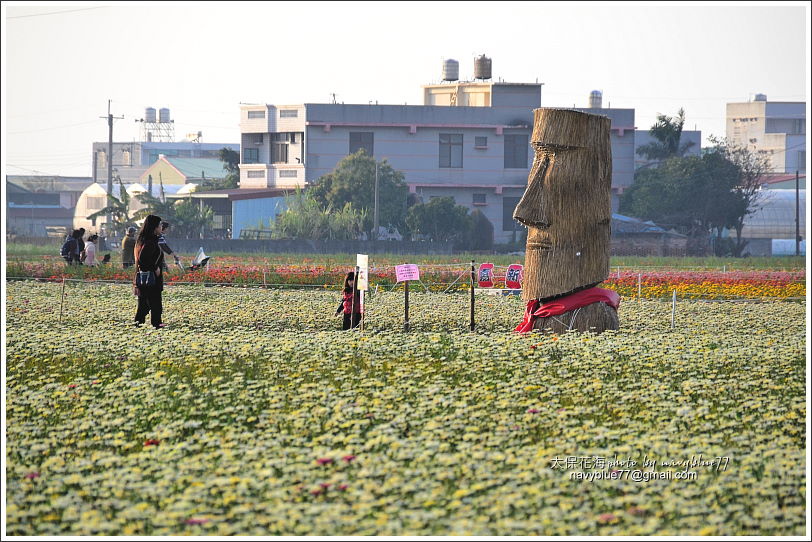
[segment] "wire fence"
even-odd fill
[[[713,294],[713,297],[707,297],[707,291],[698,291],[669,289],[667,295],[657,296],[643,296],[639,290],[637,295],[620,297],[630,300],[669,300],[707,302],[768,302],[805,301],[807,296],[763,296],[753,297],[731,294]],[[165,287],[180,286],[216,287],[265,290],[271,289],[282,290],[310,290],[337,291],[342,288],[342,284],[270,283],[243,283],[204,281],[175,281],[163,283]],[[132,280],[91,279],[11,276],[7,276],[6,281],[27,281],[51,283],[79,283],[85,285],[125,285],[132,286]],[[449,287],[459,282],[432,282],[412,281],[420,285],[425,293],[458,294],[462,291],[450,291]],[[479,288],[474,284],[474,293],[482,295],[520,295],[521,290],[502,288]],[[370,292],[385,292],[402,291],[404,283],[388,284],[380,284],[370,283]],[[470,281],[464,283],[464,292],[470,292]],[[463,274],[469,274],[471,270],[466,270]]]

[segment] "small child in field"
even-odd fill
[[[355,287],[355,272],[349,271],[345,278],[342,298],[335,314],[337,316],[343,312],[343,325],[342,329],[346,330],[360,326],[362,315],[362,311],[360,293]]]

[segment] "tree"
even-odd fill
[[[190,197],[180,201],[173,199],[168,200],[164,197],[157,197],[145,192],[136,196],[145,207],[134,214],[135,219],[140,220],[149,215],[157,215],[172,225],[172,235],[181,238],[201,238],[205,232],[214,222],[214,212],[208,205],[201,205]]]
[[[493,239],[494,229],[493,225],[490,221],[480,209],[475,209],[471,214],[471,223],[470,248],[478,250],[490,250],[493,246]]]
[[[339,240],[352,240],[357,238],[363,230],[363,224],[366,217],[365,211],[357,211],[349,201],[339,211],[334,211],[331,205],[322,207],[312,194],[297,189],[295,193],[285,197],[287,210],[277,216],[271,225],[271,234],[273,238],[282,239]]]
[[[353,208],[364,213],[363,231],[372,233],[374,216],[375,172],[376,161],[362,148],[357,152],[342,159],[333,171],[319,178],[311,190],[314,198],[324,208],[343,209],[347,203],[352,203]],[[406,225],[406,213],[408,190],[403,174],[393,169],[386,160],[378,162],[378,204],[379,226],[393,225],[402,231]]]
[[[224,163],[224,168],[228,173],[223,179],[206,179],[198,185],[197,191],[201,192],[226,189],[234,189],[239,187],[239,165],[240,157],[239,152],[235,151],[228,147],[224,147],[218,151],[218,159]]]
[[[665,115],[659,114],[656,122],[648,132],[656,141],[643,145],[638,148],[637,153],[651,160],[655,160],[659,163],[666,159],[674,157],[682,157],[694,144],[694,142],[687,142],[680,146],[681,135],[685,121],[685,113],[683,108],[680,108],[676,117],[670,117]]]
[[[426,203],[415,204],[409,208],[406,218],[406,223],[411,233],[425,236],[434,241],[465,241],[470,234],[472,220],[465,206],[455,205],[453,197],[437,197]]]
[[[707,153],[700,157],[669,158],[658,167],[638,170],[633,184],[621,197],[619,212],[647,220],[651,220],[674,228],[690,237],[692,245],[691,252],[698,254],[704,253],[712,229],[720,231],[729,225],[740,201],[733,189],[738,179],[738,168],[721,153]]]
[[[123,238],[130,223],[130,196],[124,187],[120,177],[117,178],[120,189],[118,198],[111,193],[107,195],[107,199],[108,205],[102,209],[88,216],[87,219],[94,220],[103,216],[110,214],[112,219],[112,223],[106,225],[107,234]]]
[[[743,146],[735,145],[725,138],[718,138],[711,136],[708,140],[715,145],[709,151],[722,155],[738,169],[738,178],[732,189],[735,196],[736,203],[731,208],[727,227],[732,228],[736,233],[736,239],[732,249],[733,254],[736,258],[741,256],[747,244],[741,237],[745,219],[760,207],[762,194],[761,189],[762,179],[771,169],[769,159],[758,155]]]

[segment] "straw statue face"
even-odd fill
[[[609,271],[611,200],[611,171],[610,118],[571,110],[542,108],[534,110],[535,120],[531,143],[535,150],[535,156],[525,193],[514,211],[514,218],[528,228],[523,294],[525,300],[556,297],[600,283],[607,278]]]

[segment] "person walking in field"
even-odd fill
[[[174,253],[167,243],[165,238],[165,234],[169,229],[171,225],[166,221],[161,221],[161,232],[158,238],[158,243],[162,251],[167,255],[173,255],[175,264],[180,267],[180,261],[178,255]],[[168,272],[168,266],[165,262],[163,265],[164,270]]]
[[[362,309],[360,295],[360,291],[355,288],[355,272],[349,271],[345,278],[342,298],[335,314],[337,316],[343,312],[343,330],[348,330],[359,326],[362,318]]]
[[[133,266],[135,261],[134,252],[135,245],[136,243],[135,236],[137,229],[134,227],[128,227],[127,233],[122,242],[122,264],[124,269],[126,269]]]
[[[145,323],[147,313],[150,313],[150,323],[157,329],[164,327],[162,320],[162,302],[164,253],[159,246],[158,239],[162,229],[160,216],[148,215],[137,237],[134,251],[136,271],[133,283],[134,293],[138,298],[138,307],[134,320],[136,325],[141,325]]]

